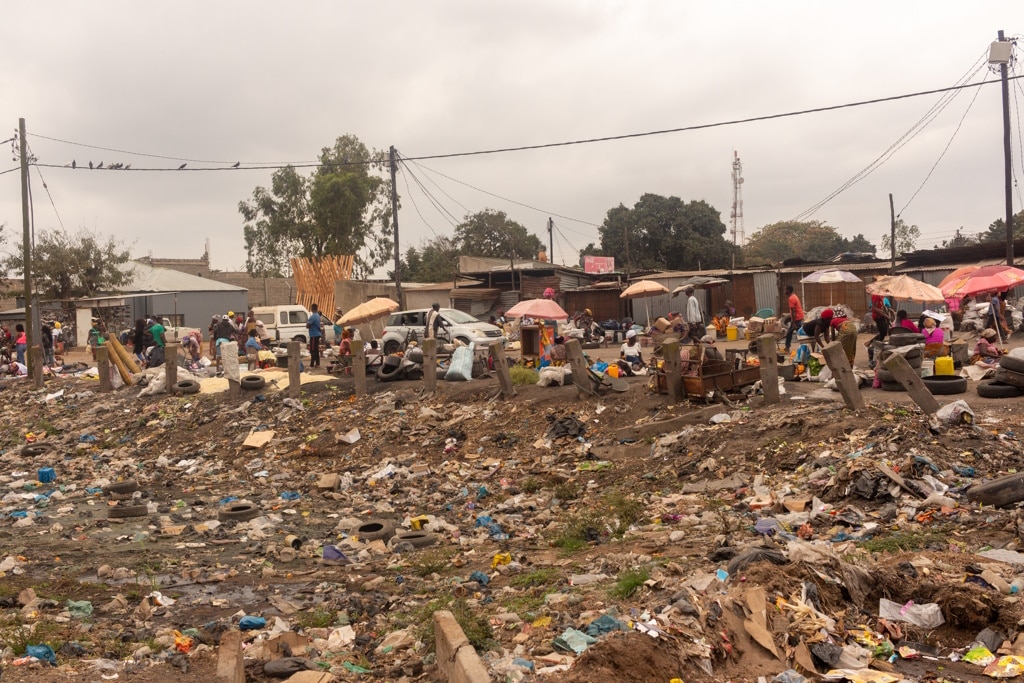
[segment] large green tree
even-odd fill
[[[778,263],[791,258],[800,258],[806,261],[827,261],[844,252],[875,253],[876,249],[861,233],[850,239],[844,238],[835,228],[821,221],[782,221],[764,226],[756,231],[748,241],[743,250],[744,264],[751,265],[770,263]]]
[[[454,236],[454,244],[462,254],[476,256],[498,258],[534,258],[543,247],[539,238],[517,222],[509,219],[504,212],[486,209],[476,213],[467,215],[460,224],[455,227]]]
[[[355,136],[345,135],[338,138],[332,147],[323,148],[319,156],[320,167],[307,176],[300,175],[292,165],[280,169],[272,175],[270,188],[256,187],[250,200],[240,202],[238,208],[245,222],[243,230],[247,252],[246,269],[250,274],[260,276],[281,276],[290,272],[290,259],[295,256],[315,257],[354,254],[357,272],[364,274],[386,263],[393,250],[389,180],[383,176],[384,155],[377,151],[371,151]]]
[[[732,264],[734,248],[724,237],[726,229],[717,210],[703,200],[686,202],[678,197],[643,194],[631,209],[621,204],[609,210],[603,223],[599,228],[600,254],[616,256],[617,267],[631,270],[648,269],[689,270],[708,268],[728,267]],[[593,245],[588,245],[582,252],[593,252]]]
[[[94,296],[106,293],[115,293],[131,280],[131,269],[119,267],[130,260],[130,249],[112,237],[106,237],[83,229],[73,235],[65,230],[50,230],[39,233],[31,255],[33,284],[42,297],[54,299],[65,299]],[[19,275],[23,273],[23,258],[22,243],[4,259],[4,266]]]
[[[992,222],[986,230],[977,235],[978,242],[983,243],[1001,242],[1005,243],[1006,239],[1006,226],[1004,218],[999,218]],[[1014,239],[1019,239],[1024,238],[1024,209],[1013,216],[1013,225]]]
[[[438,236],[433,239],[423,243],[419,249],[412,247],[407,249],[405,257],[402,262],[403,281],[416,282],[440,282],[452,280],[457,274],[459,250],[453,238],[442,236]]]
[[[920,229],[915,225],[907,225],[902,218],[897,218],[895,226],[895,256],[913,251],[920,236]],[[892,256],[893,254],[893,244],[891,230],[883,235],[880,246],[882,251]]]

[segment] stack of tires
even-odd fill
[[[996,371],[994,379],[981,382],[977,388],[978,395],[987,398],[1011,398],[1024,395],[1024,359],[1011,356],[1002,356],[999,361],[999,367]]]
[[[879,365],[877,374],[882,390],[896,392],[905,391],[903,385],[898,382],[892,373],[885,369],[884,362],[894,353],[897,348],[913,345],[919,345],[918,348],[908,351],[903,354],[911,368],[919,372],[923,362],[923,347],[924,335],[917,333],[892,333],[889,338],[889,342],[884,345],[878,356]]]

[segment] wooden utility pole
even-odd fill
[[[895,274],[896,260],[896,255],[895,251],[896,247],[896,221],[894,209],[893,195],[889,192],[889,199],[891,219],[891,233],[890,237],[891,265],[890,274]]]
[[[401,276],[401,269],[399,241],[398,206],[398,200],[396,179],[397,169],[396,149],[392,144],[389,151],[390,166],[391,188],[392,217],[394,237],[394,256],[395,276],[396,294],[399,304],[404,307],[404,301],[402,293]]]
[[[1004,176],[1006,240],[1007,266],[1014,266],[1014,237],[1012,191],[1012,148],[1011,144],[1007,61],[1000,62],[1000,69],[1002,101],[1003,135],[1004,165]],[[1004,33],[1001,29],[997,35],[999,43],[1004,41]]]
[[[23,227],[23,273],[25,322],[27,349],[32,349],[35,339],[35,335],[32,323],[33,318],[32,311],[31,254],[32,245],[31,240],[29,194],[28,184],[29,180],[28,157],[26,135],[26,124],[24,118],[19,118],[19,137],[21,180]],[[33,366],[35,359],[29,353],[27,357],[28,374],[33,377]]]
[[[549,263],[554,264],[553,238],[553,220],[550,216],[548,222],[549,244]]]

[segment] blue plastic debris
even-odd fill
[[[239,629],[243,631],[248,630],[252,630],[264,628],[267,622],[265,618],[261,617],[245,616],[240,619],[239,624]]]

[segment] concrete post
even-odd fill
[[[680,343],[676,339],[662,343],[662,351],[664,362],[664,370],[666,377],[666,386],[669,400],[673,402],[683,400],[685,397],[683,389],[682,373],[680,356]]]
[[[781,402],[778,384],[778,367],[776,338],[772,335],[763,335],[758,338],[758,350],[762,388],[766,404],[775,404]]]
[[[165,363],[166,393],[174,393],[174,387],[177,383],[178,355],[178,351],[180,348],[180,344],[176,342],[168,342],[165,346]]]
[[[110,371],[111,367],[108,355],[109,350],[104,344],[96,347],[95,351],[97,364],[97,369],[99,377],[100,391],[105,393],[112,391],[112,385],[110,377]]]
[[[859,383],[850,366],[849,361],[840,343],[836,341],[828,344],[822,349],[826,362],[836,380],[837,386],[844,400],[846,407],[852,410],[859,410],[864,408],[863,398],[859,388]]]
[[[437,351],[436,353],[437,341],[435,338],[427,338],[422,341],[424,356],[424,362],[423,366],[424,376],[424,390],[427,394],[431,394],[436,390],[437,378]]]
[[[299,365],[301,360],[301,343],[297,341],[290,341],[287,346],[288,350],[288,372],[289,376],[288,397],[298,399],[301,392],[301,378]]]
[[[500,343],[490,344],[490,355],[493,360],[498,377],[502,395],[506,399],[512,398],[517,392],[511,378],[509,366],[506,357],[504,349]]]
[[[366,357],[363,342],[355,340],[352,344],[351,369],[354,380],[356,397],[361,397],[365,395],[367,390],[366,365]]]

